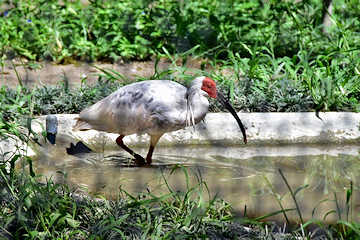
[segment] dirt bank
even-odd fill
[[[27,62],[27,60],[15,59],[17,60],[7,60],[1,69],[0,74],[0,85],[6,85],[13,88],[19,85],[19,80],[20,78],[24,86],[31,87],[41,85],[54,85],[65,78],[69,79],[70,87],[79,86],[82,80],[86,79],[87,83],[91,84],[97,81],[98,77],[101,72],[93,66],[105,69],[111,69],[123,75],[126,79],[133,80],[140,77],[145,77],[145,78],[153,76],[155,72],[155,60],[152,60],[140,62],[116,63],[112,64],[110,63],[94,62],[95,63],[78,62],[70,64],[61,65],[50,62]],[[206,71],[211,70],[211,68],[204,59],[189,59],[184,66],[186,67],[186,72],[195,74],[200,71],[201,65],[205,66]],[[182,65],[181,59],[172,64],[171,60],[163,58],[158,62],[157,67],[159,73]],[[223,72],[226,74],[229,72],[225,71]]]

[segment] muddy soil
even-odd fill
[[[19,85],[19,78],[25,87],[31,87],[45,85],[54,85],[62,81],[66,78],[69,80],[70,87],[75,87],[80,85],[83,79],[86,79],[86,83],[91,84],[96,82],[101,72],[93,66],[95,66],[103,69],[114,70],[121,74],[130,81],[140,77],[149,78],[155,74],[155,60],[144,61],[140,62],[139,61],[124,63],[113,63],[115,64],[98,62],[91,63],[81,62],[77,62],[70,64],[56,64],[52,62],[28,62],[24,59],[15,59],[11,60],[7,60],[0,70],[0,86],[4,85],[13,88]],[[211,71],[212,69],[205,59],[197,59],[189,59],[184,66],[186,69],[186,73],[197,75],[201,72],[202,65],[205,71]],[[173,63],[168,59],[162,58],[157,65],[157,71],[161,72],[178,67],[182,66],[182,60]],[[231,70],[224,70],[220,71],[224,74],[231,74]]]

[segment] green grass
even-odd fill
[[[249,57],[258,51],[265,52],[269,50],[273,52],[274,57],[295,56],[300,52],[307,51],[314,60],[320,55],[333,53],[331,58],[338,54],[353,55],[344,51],[358,50],[358,36],[357,31],[359,8],[356,0],[345,1],[341,0],[334,0],[334,13],[333,20],[336,24],[328,31],[328,35],[324,35],[321,30],[322,4],[320,0],[301,1],[295,4],[290,1],[274,1],[264,2],[260,0],[244,1],[175,1],[171,0],[155,1],[148,0],[124,1],[92,1],[86,6],[77,1],[66,1],[62,4],[58,1],[44,1],[40,0],[30,1],[14,0],[5,2],[11,3],[0,19],[1,32],[0,45],[3,54],[26,56],[30,59],[50,59],[56,61],[64,61],[69,58],[88,60],[146,59],[155,53],[163,53],[163,48],[168,49],[171,54],[180,53],[199,45],[198,53],[207,52],[207,56],[217,56],[224,59],[228,56],[227,49],[234,53],[239,53],[241,57]],[[327,62],[332,59],[321,59]]]
[[[162,183],[169,191],[155,196],[150,190],[133,196],[120,187],[117,199],[113,200],[107,200],[100,196],[93,198],[76,188],[70,189],[67,185],[56,183],[51,179],[44,180],[44,178],[35,174],[28,174],[28,164],[22,164],[22,170],[10,171],[6,170],[4,165],[0,165],[0,239],[155,239],[280,239],[312,239],[316,236],[320,239],[357,239],[360,235],[360,226],[358,222],[352,220],[351,204],[353,191],[352,184],[345,190],[346,198],[346,203],[338,202],[336,193],[333,200],[327,199],[321,201],[314,206],[314,213],[318,206],[326,201],[335,201],[337,206],[343,204],[347,206],[346,214],[342,215],[339,209],[330,209],[324,216],[324,222],[329,214],[339,214],[338,221],[332,224],[325,224],[322,220],[314,219],[304,222],[299,209],[284,209],[281,204],[282,196],[273,191],[274,196],[279,204],[280,210],[255,218],[248,218],[245,210],[240,217],[232,212],[231,205],[216,197],[212,197],[201,177],[180,166],[175,166],[169,173],[163,174]],[[286,212],[297,211],[299,215],[299,223],[289,223],[286,227],[264,222],[269,217],[281,214],[287,221]],[[185,190],[181,191],[172,188],[166,181],[167,177],[177,171],[183,171],[183,179],[186,184]],[[296,195],[308,186],[301,186],[293,190],[288,186],[291,196],[296,204]],[[190,174],[195,174],[197,181],[190,183]],[[280,172],[285,184],[287,184],[286,177]]]
[[[2,166],[0,181],[0,238],[10,237],[17,239],[205,239],[263,239],[278,235],[278,239],[291,239],[291,234],[277,234],[270,231],[265,232],[261,224],[257,225],[253,224],[249,231],[241,224],[234,220],[230,205],[222,200],[217,198],[204,199],[204,194],[208,194],[206,184],[199,177],[197,183],[192,186],[188,185],[185,191],[177,191],[168,186],[168,193],[156,196],[150,192],[144,193],[134,196],[119,188],[118,200],[93,199],[85,194],[77,194],[66,185],[56,183],[49,179],[44,183],[39,183],[40,176],[32,176],[22,173],[17,173],[10,176]],[[184,171],[184,180],[188,181],[187,171],[183,168],[175,168],[171,171]],[[162,184],[167,184],[165,176]]]
[[[348,78],[339,76],[336,81],[329,78],[322,79],[310,68],[306,68],[311,79],[297,73],[292,73],[294,67],[298,68],[302,65],[294,65],[289,59],[280,59],[270,60],[260,65],[248,59],[232,56],[231,61],[211,62],[215,66],[207,71],[200,69],[196,71],[195,75],[207,75],[217,81],[218,87],[224,94],[229,93],[230,100],[237,111],[254,112],[294,112],[317,111],[353,111],[358,112],[360,108],[359,98],[360,94],[360,80],[355,76]],[[22,87],[15,89],[10,89],[4,86],[0,89],[1,115],[3,122],[8,120],[21,119],[30,113],[25,112],[30,110],[33,116],[46,114],[77,113],[131,81],[117,72],[104,69],[100,69],[103,71],[96,84],[92,85],[87,84],[84,78],[80,87],[70,88],[68,83],[70,80],[66,78],[56,86],[38,86],[33,89]],[[155,74],[149,79],[170,79],[185,84],[194,78],[194,73],[188,73],[185,65],[180,66],[176,65],[177,59],[183,59],[185,64],[188,55],[177,55],[171,57],[174,63],[169,68],[162,72],[155,69]],[[210,107],[210,111],[222,111],[221,107],[215,100]],[[229,75],[221,72],[233,68],[234,74]],[[147,79],[139,77],[135,81]],[[262,56],[257,56],[258,61]],[[324,74],[328,71],[324,68]],[[17,107],[20,111],[14,111]]]
[[[218,71],[205,72],[203,68],[197,73],[209,75],[219,82],[221,88],[230,89],[231,100],[238,108],[247,111],[360,111],[360,36],[358,31],[360,12],[357,0],[334,0],[333,23],[325,35],[322,30],[322,2],[318,0],[301,1],[296,4],[290,1],[265,1],[260,0],[244,1],[175,1],[171,0],[155,1],[145,0],[129,1],[92,1],[86,6],[77,1],[66,1],[62,4],[58,1],[14,1],[9,1],[14,7],[7,7],[0,18],[0,53],[2,66],[5,59],[16,57],[25,57],[31,60],[49,60],[61,63],[68,63],[77,60],[94,61],[143,60],[152,57],[182,58],[185,63],[187,57],[207,59],[207,63],[219,70],[231,69],[231,74],[225,75]],[[192,77],[185,74],[183,69],[178,68],[158,74],[152,78],[166,77],[183,81]]]

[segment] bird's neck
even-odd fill
[[[195,90],[191,91],[188,91],[188,121],[190,116],[191,122],[193,118],[195,124],[202,120],[205,116],[208,111],[209,103],[206,97],[201,94],[199,90]]]

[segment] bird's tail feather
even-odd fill
[[[75,124],[72,129],[74,131],[84,131],[92,129],[92,126],[88,123],[84,121],[80,120],[82,119],[77,118],[77,122]]]

